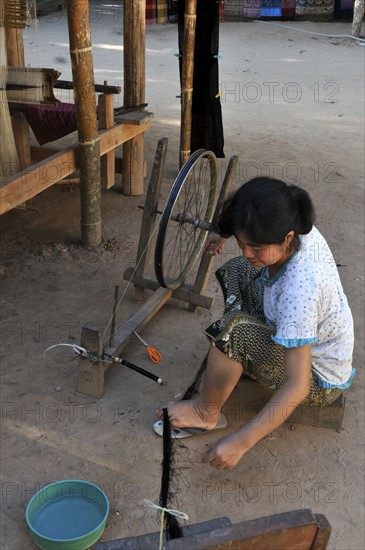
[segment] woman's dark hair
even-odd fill
[[[301,234],[306,234],[310,232],[313,226],[315,216],[313,203],[308,193],[304,190],[294,185],[288,185],[284,182],[266,177],[257,177],[244,184],[232,195],[225,202],[218,223],[218,230],[221,235],[227,237],[242,231],[251,244],[278,244],[283,242],[289,231],[294,230],[295,237]]]

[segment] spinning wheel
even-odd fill
[[[161,287],[175,290],[182,285],[200,254],[213,218],[217,183],[217,165],[214,153],[201,149],[194,153],[182,167],[178,174],[167,199],[166,205],[161,218],[155,249],[155,271],[157,280]]]
[[[211,224],[216,221],[227,193],[233,181],[238,159],[235,155],[230,159],[216,205],[215,196],[217,181],[217,163],[215,155],[211,151],[197,150],[182,167],[172,187],[163,213],[158,211],[158,200],[163,177],[163,172],[167,149],[167,138],[161,138],[158,143],[156,154],[146,198],[135,267],[128,267],[122,276],[140,292],[147,288],[154,291],[133,316],[116,330],[112,329],[113,340],[109,338],[109,347],[105,347],[101,328],[94,324],[84,324],[80,344],[97,358],[104,354],[119,361],[121,354],[131,335],[142,330],[145,326],[172,296],[188,304],[191,311],[195,311],[196,307],[210,308],[214,298],[203,295],[215,257],[205,254],[201,259],[193,285],[183,284],[200,253]],[[92,361],[87,357],[80,356],[77,391],[86,395],[99,398],[104,394],[105,374],[109,364],[104,361]],[[162,214],[155,250],[155,267],[157,280],[146,274],[154,225],[157,214]],[[115,297],[113,316],[117,306]]]

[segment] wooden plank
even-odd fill
[[[164,549],[169,550],[254,550],[326,550],[328,540],[323,539],[323,546],[313,546],[316,542],[318,534],[323,529],[329,534],[331,528],[324,515],[313,515],[309,509],[302,509],[251,520],[232,525],[228,518],[220,518],[201,523],[183,527],[183,537],[168,541],[164,541]],[[157,548],[159,541],[159,533],[152,533],[144,535],[116,540],[101,542],[95,545],[94,550],[144,550],[148,548]]]
[[[98,122],[100,130],[112,128],[114,122],[114,100],[112,94],[100,94],[98,97]],[[101,164],[101,184],[103,189],[108,189],[115,184],[115,150],[113,150],[102,156],[100,160]]]
[[[36,162],[44,160],[55,154],[62,152],[62,150],[45,147],[37,146],[31,146],[30,150],[31,154],[31,157],[32,161],[36,161]]]
[[[76,144],[72,146],[10,177],[3,180],[0,185],[0,214],[4,213],[24,202],[28,200],[78,169],[77,155],[78,145]],[[148,123],[140,126],[130,125],[114,125],[111,129],[100,132],[100,154],[103,155],[122,144],[146,131],[151,124]]]
[[[153,113],[144,111],[134,111],[124,114],[120,114],[122,115],[115,116],[115,122],[119,124],[133,124],[138,125],[143,124],[147,121],[149,121],[154,117]]]
[[[326,550],[330,538],[331,532],[331,527],[325,515],[321,514],[315,514],[315,518],[317,523],[317,531],[311,550]]]
[[[270,550],[310,550],[317,531],[316,520],[310,510],[304,509],[277,514],[254,520],[242,522],[234,525],[204,533],[176,539],[167,542],[165,546],[166,550],[210,550],[218,548],[222,550]]]
[[[0,185],[0,214],[4,213],[33,197],[73,172],[77,169],[77,145],[70,148],[36,164],[29,167],[10,178],[5,179]]]
[[[197,305],[206,309],[210,309],[214,300],[212,297],[202,295],[193,291],[193,286],[189,284],[185,283],[180,287],[172,292],[172,297],[188,303]],[[144,275],[144,277],[139,277],[135,274],[133,276],[134,268],[131,267],[126,269],[123,274],[123,278],[138,286],[152,290],[156,290],[159,288],[159,284],[154,276],[148,275]]]
[[[160,533],[158,532],[116,540],[100,542],[94,546],[94,550],[144,550],[158,548],[159,544]],[[226,527],[231,525],[231,521],[227,517],[224,517],[185,526],[182,526],[183,536],[188,536],[194,534],[204,533],[211,530]]]
[[[212,221],[212,227],[214,228],[218,220],[223,204],[232,185],[236,171],[238,160],[238,156],[234,155],[231,158],[224,178]],[[210,275],[214,262],[214,256],[207,254],[203,254],[200,263],[194,284],[193,291],[196,293],[200,293],[204,292],[208,284]],[[189,310],[195,312],[197,305],[195,304],[189,304]]]
[[[115,124],[111,129],[100,132],[100,140],[101,154],[104,154],[109,151],[131,140],[135,137],[137,137],[144,133],[151,126],[149,121],[144,124],[139,126],[133,125],[121,125]]]
[[[105,350],[109,355],[118,356],[128,341],[129,337],[133,334],[133,330],[139,332],[162,307],[172,295],[172,290],[164,288],[159,288],[124,325],[117,330],[113,337],[114,347]]]

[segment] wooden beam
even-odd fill
[[[58,153],[62,153],[62,150],[39,146],[31,146],[30,150],[31,154],[31,158],[33,162],[36,162],[41,161],[50,157]]]
[[[18,111],[18,112],[13,113],[11,118],[12,122],[15,141],[17,151],[21,170],[31,165],[29,127],[23,112]],[[24,67],[25,63],[24,54],[24,50],[22,28],[18,28],[6,27],[7,66]]]
[[[208,309],[212,306],[213,298],[208,296],[201,295],[193,290],[193,285],[185,283],[177,289],[173,291],[172,297],[191,304]],[[159,289],[159,284],[154,277],[147,275],[140,277],[134,274],[133,276],[134,268],[130,267],[124,271],[123,276],[124,279],[130,281],[135,285],[146,289],[155,290]]]
[[[95,92],[99,93],[108,94],[112,94],[119,95],[121,92],[121,87],[119,86],[104,85],[94,84],[94,86]],[[58,80],[54,83],[54,88],[60,89],[73,90],[74,85],[72,81]]]
[[[23,171],[3,180],[0,185],[0,214],[4,213],[33,197],[72,173],[78,169],[78,145],[76,144],[36,164],[29,167]],[[149,128],[150,124],[149,123],[140,126],[132,125],[114,125],[111,129],[100,132],[100,155],[103,155],[122,144],[145,131]]]
[[[236,171],[239,156],[233,155],[230,160],[225,176],[214,213],[212,223],[213,229],[218,221],[218,220],[223,204],[232,185]],[[194,292],[199,294],[205,292],[214,262],[214,256],[207,254],[203,254],[197,273],[193,288]],[[191,303],[188,310],[195,312],[197,305]]]
[[[163,306],[169,299],[172,294],[172,290],[160,287],[123,326],[117,330],[113,337],[114,344],[113,348],[105,349],[105,352],[110,355],[119,356],[124,347],[127,343],[129,338],[133,333],[133,330],[137,331],[141,330],[149,321]]]
[[[98,97],[98,119],[99,129],[108,129],[112,127],[114,123],[114,114],[113,110],[114,106],[114,99],[112,94],[100,94]],[[112,150],[100,158],[101,166],[101,184],[103,189],[108,189],[115,184],[115,151]]]

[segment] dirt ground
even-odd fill
[[[82,324],[93,321],[105,328],[111,316],[115,284],[125,293],[116,320],[121,325],[139,308],[132,289],[123,279],[124,268],[134,265],[144,198],[123,196],[119,184],[102,195],[103,245],[95,250],[80,247],[79,198],[78,186],[56,185],[34,198],[26,209],[15,209],[1,217],[2,241],[1,343],[2,419],[1,484],[2,488],[1,549],[12,550],[34,549],[25,521],[25,506],[34,492],[46,484],[61,479],[83,479],[97,483],[108,494],[111,509],[103,540],[127,537],[158,530],[156,514],[142,504],[144,498],[157,502],[160,488],[161,440],[151,431],[156,406],[186,389],[207,350],[203,329],[221,314],[222,298],[213,274],[206,294],[215,298],[212,308],[191,313],[183,303],[171,299],[142,332],[164,357],[159,367],[152,365],[140,343],[132,339],[125,351],[125,358],[166,378],[165,388],[127,369],[114,365],[108,372],[105,396],[97,400],[75,393],[77,362],[65,347],[43,353],[46,348],[57,343],[79,343]],[[364,134],[364,48],[352,40],[302,33],[298,29],[319,33],[348,34],[351,27],[346,23],[290,22],[283,27],[253,22],[220,25],[220,70],[226,158],[219,161],[221,180],[231,154],[239,154],[239,167],[235,185],[257,174],[269,174],[303,186],[311,193],[317,207],[318,227],[331,244],[355,319],[356,341],[354,364],[359,372],[346,396],[346,408],[342,431],[298,425],[292,431],[286,423],[254,447],[233,471],[217,471],[200,462],[202,450],[219,438],[217,433],[190,439],[177,453],[176,505],[189,515],[191,523],[227,516],[234,522],[305,507],[326,515],[332,527],[329,549],[365,549],[364,527],[364,239]],[[161,206],[177,172],[180,113],[176,25],[147,27],[147,100],[154,117],[151,130],[146,134],[146,157],[149,175],[159,137],[170,138]],[[61,69],[63,79],[71,79],[66,16],[63,12],[39,20],[39,27],[26,30],[25,40],[27,64]],[[122,36],[121,13],[93,10],[92,34],[96,82],[122,83]],[[254,384],[241,380],[224,409],[229,422],[228,434],[253,416],[262,399]],[[238,253],[232,243],[215,266]],[[75,138],[74,134],[63,141],[70,144]],[[64,91],[62,101],[72,100]]]

